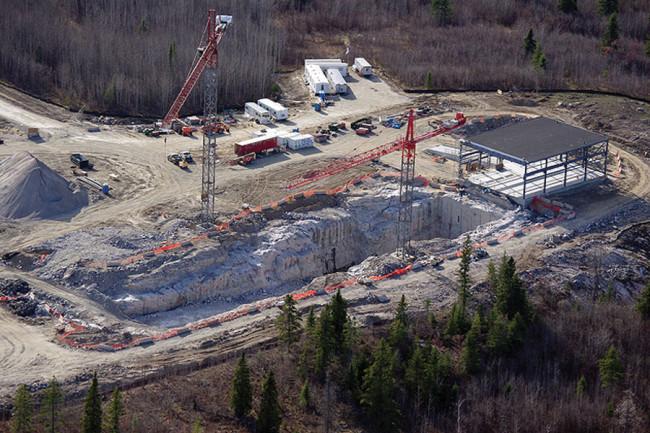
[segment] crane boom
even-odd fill
[[[217,22],[213,11],[211,10],[209,15],[205,33],[208,35],[205,45],[200,48],[202,52],[199,60],[195,63],[187,77],[179,93],[172,104],[168,112],[163,119],[163,125],[169,127],[174,119],[178,118],[179,113],[202,74],[208,64],[212,63],[216,64],[217,56],[217,48],[230,21],[219,17]]]
[[[373,149],[342,160],[338,160],[324,168],[310,174],[309,176],[295,180],[286,187],[289,189],[293,189],[301,187],[348,170],[396,151],[402,150],[403,144],[401,138]],[[466,119],[462,113],[456,113],[455,119],[450,122],[446,122],[438,128],[413,138],[413,142],[417,143],[454,130],[465,124]]]

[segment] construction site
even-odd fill
[[[285,295],[291,293],[301,311],[325,304],[338,289],[350,303],[353,319],[362,327],[387,317],[402,294],[415,306],[430,302],[434,310],[445,316],[456,295],[455,276],[462,241],[469,236],[473,245],[473,280],[482,281],[489,259],[509,254],[516,257],[533,296],[561,300],[592,296],[585,288],[602,277],[623,297],[629,297],[645,283],[648,249],[648,159],[637,149],[650,142],[650,103],[600,95],[485,92],[419,94],[403,92],[380,68],[359,57],[351,66],[338,59],[305,59],[304,69],[282,74],[283,97],[274,102],[265,94],[238,110],[218,111],[217,82],[219,75],[218,45],[238,19],[210,11],[196,60],[166,117],[147,123],[67,111],[5,86],[0,87],[0,352],[0,410],[21,382],[38,391],[54,373],[73,394],[97,371],[109,382],[132,387],[171,371],[211,365],[242,349],[274,341],[273,323]],[[183,106],[191,92],[204,92],[204,112],[182,117]],[[604,97],[619,111],[605,112]],[[594,274],[595,253],[600,266]]]

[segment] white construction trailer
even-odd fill
[[[277,121],[286,120],[288,117],[288,109],[278,103],[267,98],[264,98],[257,101],[257,104],[261,107],[265,109],[270,113],[271,117]]]
[[[287,146],[290,150],[297,150],[314,147],[314,139],[313,135],[307,134],[295,134],[297,135],[292,135],[286,138]]]
[[[321,91],[327,94],[330,93],[330,86],[328,81],[321,68],[317,65],[309,64],[305,66],[305,70],[304,77],[305,81],[310,88],[313,94],[318,95]]]
[[[333,92],[340,94],[344,94],[348,92],[348,87],[347,83],[342,75],[338,69],[327,69],[327,77],[331,86]]]
[[[342,76],[345,77],[348,75],[348,65],[339,59],[305,59],[305,68],[308,65],[316,65],[321,68],[323,72],[329,69],[338,69]]]
[[[373,74],[373,70],[371,64],[364,58],[355,58],[353,69],[355,69],[359,75],[364,76],[369,76]]]
[[[245,105],[245,114],[250,118],[261,124],[266,124],[270,123],[270,113],[265,109],[256,103],[254,102],[246,102]]]

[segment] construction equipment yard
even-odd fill
[[[279,126],[257,125],[237,113],[228,133],[215,137],[214,216],[206,221],[202,206],[202,133],[190,138],[177,133],[153,138],[136,132],[129,124],[94,124],[94,117],[66,111],[4,86],[0,88],[0,131],[5,141],[0,147],[0,179],[13,179],[0,185],[0,203],[7,207],[23,206],[24,213],[0,219],[0,279],[26,281],[20,290],[5,282],[0,291],[0,396],[7,400],[18,383],[26,383],[38,390],[54,374],[73,392],[97,370],[105,380],[125,386],[151,380],[161,374],[213,364],[246,347],[274,342],[273,319],[282,296],[293,292],[300,309],[323,304],[338,288],[351,303],[353,318],[364,327],[386,316],[403,293],[415,307],[429,300],[434,310],[444,313],[455,298],[456,252],[467,233],[477,250],[474,282],[483,280],[489,256],[514,255],[523,271],[543,282],[531,287],[531,296],[544,296],[558,300],[591,294],[580,291],[580,282],[592,277],[594,251],[622,297],[645,279],[644,252],[619,243],[647,222],[649,186],[647,159],[631,151],[650,138],[650,104],[612,96],[573,94],[448,93],[429,95],[406,94],[379,74],[369,79],[356,75],[347,79],[350,93],[322,111],[313,110],[299,71],[283,77],[290,114],[285,126],[310,135],[325,125],[371,117],[378,126],[368,135],[358,135],[348,126],[314,147],[259,156],[248,165],[231,165],[234,144],[249,138],[262,128],[272,131]],[[476,188],[466,188],[459,177],[459,162],[431,155],[426,149],[441,145],[458,149],[460,139],[482,132],[540,115],[578,127],[593,127],[598,120],[609,124],[609,167],[606,181],[535,200],[526,208]],[[355,156],[403,138],[407,128],[383,127],[378,121],[423,106],[415,122],[415,136],[433,131],[462,112],[467,123],[454,126],[454,131],[417,142],[411,197],[409,258],[398,254],[398,221],[402,223],[400,182],[401,156],[399,150],[329,173]],[[73,183],[75,191],[57,193],[58,213],[41,213],[49,198],[43,195],[61,178]],[[76,177],[68,156],[81,153],[92,161],[94,168]],[[190,151],[195,159],[184,171],[167,160],[168,153]],[[610,105],[631,107],[623,120],[601,109],[605,97]],[[110,183],[108,195],[81,179],[86,177],[99,186]],[[26,128],[38,128],[39,139],[27,139]],[[552,274],[563,281],[543,280],[551,269],[564,271]]]

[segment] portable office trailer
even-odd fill
[[[355,61],[353,67],[359,74],[359,75],[366,76],[372,75],[373,73],[372,67],[368,61],[364,58],[355,58]]]
[[[276,120],[286,120],[288,117],[288,109],[278,103],[267,98],[257,100],[257,104],[268,111],[272,117]]]
[[[247,102],[245,105],[245,114],[259,123],[264,124],[270,123],[270,113],[264,108],[254,102]]]
[[[347,83],[342,75],[338,69],[327,69],[327,75],[329,82],[332,86],[332,90],[336,93],[343,94],[348,92],[348,88]]]
[[[287,147],[292,150],[297,150],[314,147],[314,137],[309,134],[298,134],[287,137],[286,142],[287,140]]]
[[[321,69],[318,65],[310,65],[305,66],[305,80],[309,86],[313,94],[317,95],[321,92],[330,93],[330,88],[329,83],[326,77]]]
[[[305,68],[309,65],[316,65],[321,68],[321,70],[325,71],[328,69],[338,69],[342,76],[346,77],[348,74],[348,65],[339,59],[305,59]]]

